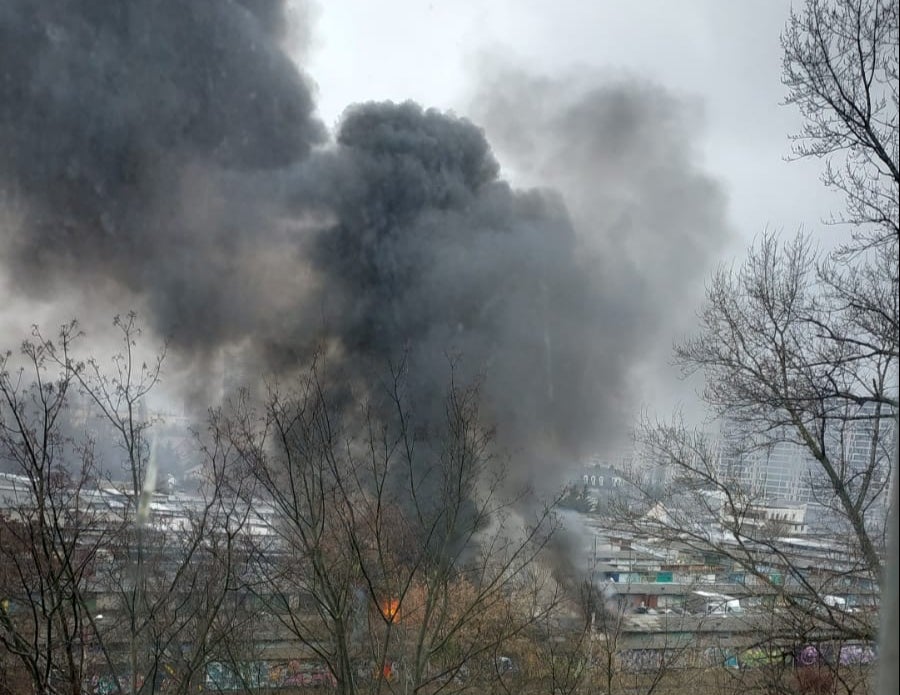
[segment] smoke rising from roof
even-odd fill
[[[0,204],[18,212],[2,230],[4,268],[19,291],[44,299],[65,294],[69,288],[99,285],[135,299],[181,359],[201,366],[224,350],[234,350],[265,372],[279,373],[303,361],[323,340],[335,345],[344,365],[362,382],[382,374],[386,362],[408,356],[415,404],[427,410],[446,387],[448,354],[459,354],[468,374],[485,373],[485,403],[523,478],[544,477],[542,465],[577,459],[625,430],[633,395],[632,371],[669,335],[671,303],[686,297],[725,229],[721,192],[693,163],[692,127],[678,100],[651,84],[620,82],[572,95],[555,84],[499,71],[481,100],[480,115],[506,151],[530,161],[534,177],[557,189],[516,190],[505,181],[483,131],[465,119],[406,103],[368,103],[349,107],[332,140],[316,117],[309,82],[281,48],[282,4],[257,0],[32,2],[13,0],[0,9]]]

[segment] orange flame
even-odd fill
[[[400,603],[398,599],[390,598],[383,601],[380,607],[381,612],[386,621],[393,623],[399,622],[400,617],[399,608]]]

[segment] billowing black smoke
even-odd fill
[[[283,168],[303,158],[326,134],[312,115],[314,104],[301,74],[275,43],[278,3],[158,0],[107,3],[102,0],[33,2],[15,0],[0,5],[0,171],[4,202],[25,210],[17,230],[4,230],[6,268],[25,291],[32,293],[58,292],[70,283],[102,282],[107,276],[134,293],[147,295],[160,329],[185,349],[192,350],[198,338],[215,343],[238,338],[253,329],[252,304],[263,301],[244,272],[243,257],[268,235],[257,200],[231,200],[215,178]]]
[[[707,251],[701,246],[721,233],[720,195],[712,182],[693,171],[684,145],[690,134],[672,98],[629,98],[627,86],[591,94],[593,100],[560,116],[538,118],[510,97],[510,121],[522,137],[532,137],[535,126],[573,137],[559,139],[547,170],[563,195],[544,190],[516,191],[499,177],[499,167],[481,130],[466,120],[409,104],[362,104],[348,108],[332,141],[316,118],[308,82],[281,48],[281,3],[258,0],[10,1],[0,7],[0,204],[17,211],[2,231],[4,270],[23,293],[50,299],[73,287],[106,286],[142,307],[182,360],[202,364],[225,351],[274,374],[295,365],[326,341],[360,381],[383,373],[385,363],[408,356],[415,405],[428,409],[447,385],[448,355],[460,355],[468,374],[486,374],[485,404],[525,478],[543,474],[537,466],[583,455],[622,427],[631,404],[632,370],[664,334],[669,302],[703,271]],[[494,128],[501,117],[496,102],[486,99],[486,119]],[[684,249],[696,254],[688,268],[667,254]],[[634,128],[634,110],[649,139],[622,137]],[[657,132],[651,121],[669,109]],[[575,201],[570,215],[562,196]]]
[[[518,193],[498,178],[498,167],[480,130],[469,123],[410,104],[366,104],[348,109],[337,135],[337,147],[327,154],[342,174],[330,188],[328,208],[337,221],[318,236],[310,255],[316,271],[327,279],[322,299],[330,325],[353,364],[372,371],[407,351],[418,409],[440,404],[440,391],[446,387],[449,357],[457,353],[469,370],[487,373],[486,393],[492,414],[502,420],[501,438],[518,449],[517,456],[538,454],[535,448],[549,437],[560,448],[567,442],[584,442],[596,419],[603,395],[590,363],[603,340],[596,316],[601,302],[576,255],[576,237],[559,198],[538,192]]]

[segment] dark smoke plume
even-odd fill
[[[5,202],[23,210],[18,230],[4,230],[6,269],[24,291],[37,295],[62,292],[67,285],[93,283],[110,276],[121,288],[146,297],[159,328],[184,349],[193,350],[201,339],[214,343],[239,338],[254,329],[253,307],[266,301],[243,258],[272,235],[254,191],[228,178],[284,167],[304,158],[326,133],[312,116],[314,104],[304,78],[278,46],[279,4],[265,1],[177,0],[107,2],[103,0],[34,2],[14,0],[0,5],[0,191]]]
[[[470,369],[487,373],[486,392],[492,415],[501,420],[501,437],[521,455],[535,456],[546,443],[560,450],[568,443],[588,440],[598,412],[583,405],[601,403],[601,382],[594,377],[596,349],[603,343],[596,312],[601,305],[576,254],[576,237],[560,199],[541,192],[517,193],[498,177],[498,166],[480,130],[468,122],[410,104],[365,104],[348,110],[337,134],[337,147],[330,154],[343,175],[333,187],[329,207],[338,222],[318,237],[312,255],[314,266],[325,279],[324,311],[351,362],[368,370],[408,350],[419,408],[438,403],[446,382],[448,353],[459,353]]]
[[[684,288],[700,274],[722,228],[720,192],[692,165],[691,132],[674,98],[649,85],[616,84],[570,99],[551,84],[509,75],[484,99],[482,116],[507,149],[522,151],[563,195],[544,188],[519,192],[505,182],[483,132],[469,121],[407,103],[362,104],[348,108],[332,141],[317,120],[308,82],[279,46],[283,25],[279,2],[218,0],[64,1],[11,0],[0,8],[0,204],[17,209],[17,222],[2,229],[4,269],[23,293],[50,299],[74,287],[100,284],[139,301],[182,360],[200,365],[227,352],[265,373],[280,373],[307,359],[317,345],[327,341],[356,379],[365,383],[403,355],[409,360],[414,405],[428,412],[446,387],[449,355],[460,355],[468,375],[485,373],[485,405],[522,479],[555,477],[559,462],[576,460],[624,430],[633,397],[632,373],[670,327],[671,303],[687,296]],[[539,106],[557,98],[559,111]]]

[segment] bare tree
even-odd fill
[[[900,137],[898,131],[900,29],[898,25],[898,4],[893,0],[808,0],[802,12],[792,14],[781,41],[784,48],[784,82],[789,89],[788,103],[797,105],[806,119],[804,130],[795,140],[795,155],[825,158],[824,184],[845,194],[846,211],[832,219],[852,224],[852,242],[844,245],[845,257],[861,250],[876,249],[875,265],[897,276],[897,238],[900,233],[900,167]],[[837,266],[824,267],[823,277],[836,297],[842,298],[848,307],[857,307],[856,324],[862,326],[866,335],[879,332],[897,336],[896,312],[883,311],[882,306],[897,308],[896,280],[891,294],[876,296],[865,289],[872,284],[867,272]],[[897,620],[895,563],[888,573],[888,602],[883,612],[885,656],[881,670],[881,692],[890,692],[898,684],[895,633]],[[898,553],[895,515],[891,553]],[[900,453],[896,438],[892,455],[896,467]],[[852,341],[852,333],[842,335],[843,342]],[[898,486],[895,478],[893,496],[896,504]],[[900,430],[900,420],[895,419],[895,428]]]
[[[242,537],[249,510],[241,500],[222,495],[226,453],[209,445],[204,451],[211,475],[197,494],[177,500],[166,515],[155,509],[154,464],[145,399],[160,378],[162,357],[146,364],[137,358],[139,332],[134,314],[115,322],[123,347],[109,372],[95,360],[79,360],[74,347],[81,334],[74,322],[63,327],[54,342],[35,332],[22,346],[19,371],[10,370],[14,357],[7,353],[0,367],[0,460],[6,472],[0,526],[2,565],[0,576],[0,643],[28,674],[35,693],[81,693],[84,687],[101,687],[122,693],[154,693],[166,681],[167,692],[194,692],[204,681],[208,663],[226,653],[239,628],[245,640],[251,620],[241,590],[247,559]],[[95,453],[99,436],[117,443],[125,485]]]
[[[792,12],[782,39],[784,54],[783,81],[790,91],[786,102],[798,107],[805,119],[804,130],[793,139],[795,156],[824,158],[826,163],[823,182],[846,195],[846,211],[834,220],[853,224],[855,247],[877,245],[898,237],[898,189],[900,185],[898,126],[898,52],[900,45],[897,3],[893,0],[807,0],[801,10]]]
[[[134,312],[113,322],[119,333],[121,350],[112,357],[111,366],[105,369],[95,357],[83,362],[67,359],[83,393],[115,435],[121,454],[125,486],[117,487],[122,504],[108,510],[109,517],[117,522],[119,533],[109,544],[101,583],[112,627],[103,634],[108,645],[115,645],[119,654],[127,644],[127,670],[121,660],[115,665],[116,682],[126,681],[131,694],[156,692],[160,682],[167,682],[167,693],[191,693],[204,683],[208,663],[226,652],[240,630],[241,639],[247,640],[251,622],[242,590],[242,575],[248,559],[243,544],[244,527],[251,510],[238,498],[223,494],[228,454],[215,439],[200,448],[207,474],[197,494],[174,503],[178,507],[165,515],[154,513],[152,501],[157,490],[157,470],[146,398],[161,379],[165,350],[150,360],[141,359],[137,345],[141,332]]]
[[[686,427],[679,421],[645,427],[642,437],[648,453],[673,476],[664,493],[655,490],[651,505],[648,488],[634,477],[633,499],[609,510],[619,526],[648,538],[657,538],[676,543],[683,558],[713,558],[708,570],[741,584],[752,600],[743,617],[742,636],[735,641],[737,652],[752,652],[765,657],[754,661],[749,672],[722,670],[719,691],[796,693],[793,666],[798,651],[809,646],[829,655],[815,660],[816,669],[827,671],[828,682],[844,684],[845,692],[869,692],[864,663],[871,660],[871,648],[877,636],[877,615],[869,607],[852,607],[841,597],[849,594],[874,599],[877,595],[878,569],[870,566],[848,524],[842,533],[829,533],[822,544],[818,535],[810,539],[816,550],[798,549],[782,521],[766,519],[764,511],[769,500],[741,471],[723,467],[722,441]],[[877,543],[876,558],[880,567],[883,547]]]
[[[783,657],[749,673],[729,678],[730,688],[792,693],[799,685],[783,664],[798,647],[817,645],[831,655],[817,664],[819,682],[839,683],[846,692],[867,692],[868,680],[850,655],[865,652],[877,638],[877,614],[864,608],[850,608],[841,596],[853,594],[875,598],[882,572],[893,437],[896,408],[896,348],[882,342],[875,351],[858,351],[820,331],[821,324],[838,325],[841,305],[830,305],[828,294],[817,291],[817,274],[804,238],[781,249],[773,237],[766,237],[738,272],[723,271],[712,281],[702,316],[702,335],[679,347],[677,354],[686,368],[702,370],[706,378],[705,400],[732,424],[731,436],[713,438],[687,428],[677,419],[668,424],[650,423],[641,434],[647,456],[665,467],[671,477],[665,493],[631,509],[619,509],[618,520],[629,520],[646,535],[676,540],[697,556],[714,554],[724,574],[737,575],[766,603],[760,604],[754,624],[757,634],[753,648]],[[766,482],[749,474],[746,465],[787,443],[791,455],[809,466],[803,480],[821,506],[831,511],[836,522],[815,557],[795,547],[783,522],[765,518]],[[645,490],[636,480],[637,497]]]
[[[802,236],[782,247],[775,236],[765,236],[738,270],[721,270],[709,284],[699,335],[678,346],[675,354],[686,371],[701,371],[707,380],[703,398],[730,426],[716,439],[686,428],[677,418],[671,423],[647,423],[641,437],[647,457],[665,467],[671,483],[661,492],[633,479],[637,504],[617,507],[612,516],[648,536],[676,540],[696,556],[716,555],[723,573],[742,575],[758,594],[775,598],[757,620],[759,650],[787,655],[800,645],[829,645],[831,657],[820,680],[840,684],[848,692],[865,692],[867,681],[854,665],[841,662],[840,654],[868,648],[877,636],[877,615],[868,609],[850,610],[840,595],[850,593],[875,595],[882,573],[896,411],[897,335],[863,330],[856,320],[861,307],[841,301],[825,286],[809,241]],[[822,507],[831,511],[836,523],[827,537],[828,545],[812,557],[794,547],[782,521],[765,518],[766,480],[752,475],[753,462],[787,444],[793,457],[809,466],[802,480]],[[878,266],[867,270],[867,294],[889,320],[896,321],[896,267]],[[757,686],[767,692],[792,692],[796,685],[777,659],[765,669],[739,679],[739,690]]]
[[[491,433],[481,426],[477,391],[450,385],[441,423],[415,418],[404,397],[402,370],[392,374],[379,408],[364,403],[354,408],[345,399],[333,401],[323,385],[319,366],[313,366],[290,396],[273,390],[261,414],[242,399],[229,414],[214,414],[215,428],[239,453],[238,479],[255,508],[262,531],[256,535],[255,593],[270,604],[279,627],[329,667],[341,692],[482,692],[502,646],[538,617],[545,608],[532,601],[524,611],[521,578],[538,554],[552,529],[550,508],[543,508],[530,523],[518,521],[523,517],[501,491],[501,478],[491,457]]]
[[[858,309],[833,298],[821,285],[809,241],[801,236],[782,248],[775,236],[765,236],[739,271],[721,270],[712,280],[702,312],[700,334],[677,347],[676,356],[686,372],[701,370],[707,380],[703,396],[718,415],[738,424],[757,448],[786,441],[798,444],[816,463],[809,480],[819,500],[844,520],[872,578],[881,576],[884,520],[874,528],[870,521],[886,501],[891,464],[888,452],[897,405],[897,334],[863,333],[854,317]],[[873,272],[869,295],[889,321],[898,321],[896,266],[881,277]],[[855,456],[849,445],[849,439],[863,440],[864,457]],[[851,333],[844,332],[849,324],[856,329]]]
[[[554,607],[555,599],[540,587],[523,583],[553,531],[552,506],[538,506],[530,519],[522,518],[521,494],[503,490],[503,465],[493,457],[493,431],[484,427],[479,409],[480,395],[477,385],[462,387],[454,381],[452,366],[442,421],[429,427],[419,423],[403,397],[404,369],[393,372],[389,394],[393,412],[392,425],[366,418],[366,456],[354,471],[351,498],[358,501],[347,507],[353,527],[362,524],[366,533],[354,535],[353,544],[370,601],[378,606],[389,600],[391,611],[380,610],[372,627],[377,664],[396,653],[404,667],[402,692],[421,692],[436,688],[444,692],[483,692],[498,675],[502,646]],[[357,541],[372,538],[369,547]]]
[[[270,614],[273,626],[266,638],[275,640],[280,633],[300,644],[309,654],[325,663],[344,693],[355,693],[353,638],[359,602],[357,588],[359,574],[343,532],[340,508],[344,501],[337,482],[344,473],[345,462],[340,436],[313,368],[293,395],[283,396],[273,390],[262,412],[257,411],[244,393],[228,412],[214,411],[210,424],[215,438],[234,452],[233,490],[252,510],[258,532],[251,537],[253,566],[245,584]]]
[[[809,0],[802,11],[793,14],[783,37],[785,82],[791,90],[788,102],[799,106],[808,122],[795,143],[796,155],[826,157],[825,182],[847,195],[846,214],[835,219],[851,226],[852,239],[834,253],[821,254],[805,234],[783,242],[776,234],[763,234],[739,268],[721,268],[709,283],[696,335],[676,346],[676,359],[687,375],[699,371],[705,378],[703,397],[726,431],[715,441],[684,427],[677,417],[670,423],[645,423],[641,436],[647,457],[665,467],[671,484],[659,491],[634,480],[640,503],[619,517],[637,522],[644,532],[679,540],[697,553],[715,553],[732,570],[739,570],[780,604],[760,637],[785,648],[808,640],[871,643],[878,634],[874,612],[844,610],[833,595],[855,590],[876,593],[883,571],[891,479],[896,475],[898,332],[898,239],[897,4],[890,2]],[[795,479],[832,518],[829,551],[810,561],[785,541],[784,525],[761,517],[771,495],[752,465],[781,448],[791,447],[791,455],[808,466],[803,478]],[[827,677],[851,691],[863,687],[836,667]]]
[[[46,340],[34,329],[34,340],[24,341],[20,352],[25,364],[13,372],[11,352],[0,359],[0,458],[9,475],[5,508],[0,514],[0,555],[3,565],[0,616],[0,644],[20,662],[30,679],[35,692],[79,694],[89,672],[88,645],[98,644],[99,631],[92,609],[91,582],[101,550],[109,541],[110,531],[91,503],[89,484],[98,474],[91,438],[65,436],[62,425],[70,393],[77,381],[74,370],[65,359],[59,373],[54,375],[58,354],[67,355],[78,329],[72,323],[61,330],[58,345]]]

